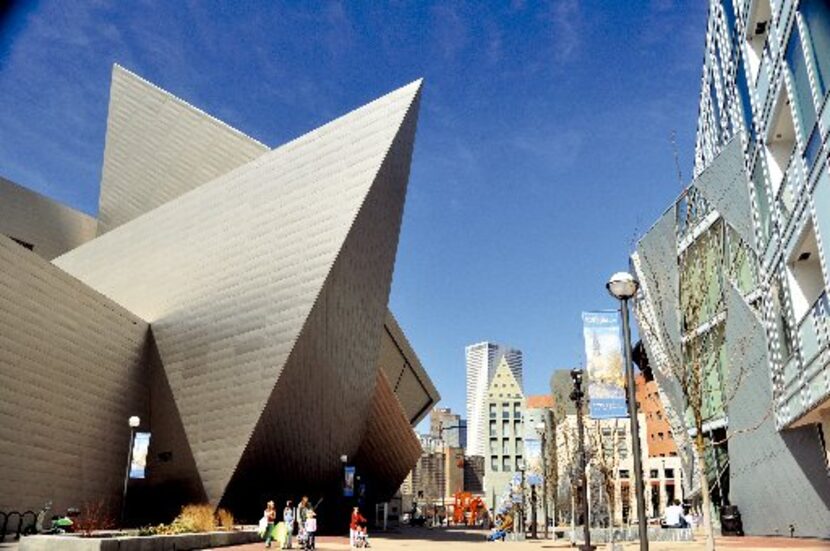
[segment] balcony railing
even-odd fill
[[[818,298],[800,322],[798,328],[804,362],[804,372],[809,371],[810,366],[817,360],[823,350],[827,347],[830,342],[828,335],[828,312],[830,312],[830,304],[826,290]]]
[[[792,215],[795,204],[795,196],[794,191],[800,187],[800,174],[799,165],[794,151],[790,157],[780,186],[778,191],[778,195],[776,199],[781,217],[781,231],[786,227]]]

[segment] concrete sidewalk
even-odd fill
[[[572,549],[568,541],[540,540],[519,542],[491,543],[485,542],[485,532],[480,530],[403,528],[395,533],[378,533],[371,535],[371,547],[376,550],[407,551],[444,549],[451,551],[467,551],[493,549],[508,549],[541,551],[545,549]],[[716,548],[731,551],[742,550],[769,551],[779,549],[797,549],[803,551],[830,550],[830,541],[766,537],[745,537],[741,538],[716,538]],[[650,549],[654,551],[702,551],[705,547],[702,537],[697,537],[696,541],[679,543],[669,542],[651,542]],[[317,548],[322,551],[349,550],[348,537],[319,537]],[[264,548],[264,544],[251,544],[227,549],[251,551]],[[622,548],[626,551],[636,551],[640,546],[636,543],[626,543]],[[602,551],[608,547],[602,544],[597,546],[599,551]]]

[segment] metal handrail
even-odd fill
[[[815,361],[815,359],[821,355],[822,350],[829,344],[827,318],[830,313],[830,301],[826,291],[823,291],[797,324],[797,330],[800,335],[804,323],[811,322],[816,335],[817,345],[817,351],[809,358],[804,358],[804,370]]]

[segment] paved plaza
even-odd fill
[[[534,541],[495,543],[486,543],[483,531],[424,529],[406,528],[393,533],[376,534],[371,537],[372,549],[398,551],[396,550],[446,549],[454,551],[469,551],[487,549],[515,549],[519,550],[572,549],[568,541]],[[717,538],[716,548],[727,550],[757,550],[798,549],[804,551],[830,550],[830,541],[782,538],[742,537],[744,538]],[[696,541],[683,543],[665,542],[651,542],[650,549],[656,551],[696,551],[705,549],[703,537],[697,536]],[[319,537],[317,549],[324,551],[349,550],[348,537]],[[225,549],[252,551],[264,548],[263,544],[252,544]],[[625,551],[633,551],[640,548],[637,543],[629,543],[622,546]],[[609,549],[605,544],[599,544],[597,550]]]

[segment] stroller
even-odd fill
[[[369,542],[368,535],[365,527],[361,528],[363,529],[358,530],[355,536],[355,547],[360,548],[367,548],[371,547]]]

